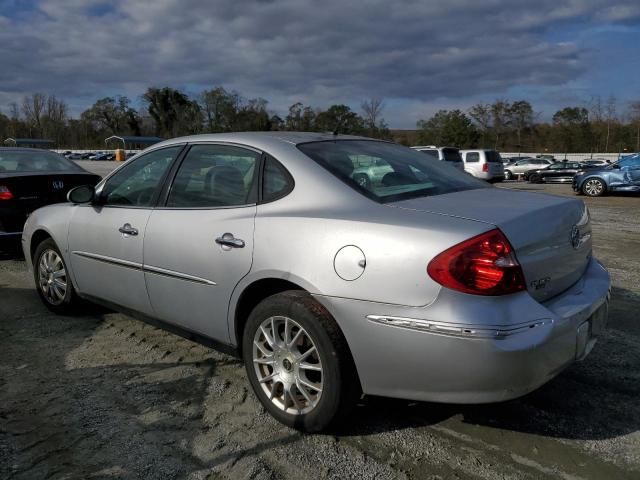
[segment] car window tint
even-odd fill
[[[58,154],[47,150],[37,151],[24,149],[24,151],[14,150],[10,150],[0,151],[0,172],[60,172],[64,171],[79,172],[84,171],[73,162]]]
[[[209,208],[244,205],[254,203],[256,197],[254,188],[256,167],[260,154],[250,150],[239,147],[224,145],[194,145],[190,149],[180,167],[173,182],[169,195],[166,206],[176,208]]]
[[[126,165],[107,180],[101,194],[105,205],[147,207],[152,206],[154,196],[166,171],[175,157],[181,149],[182,145],[175,146],[156,150],[140,156],[131,163]]]
[[[462,158],[458,149],[452,148],[445,148],[441,151],[443,151],[444,160],[446,161],[453,162],[462,162]]]
[[[473,162],[479,162],[479,153],[477,152],[468,152],[466,155],[466,162],[470,163]]]
[[[491,150],[485,152],[486,161],[492,163],[502,163],[502,159],[500,155],[497,151]]]
[[[438,151],[436,150],[421,150],[419,151],[436,159],[438,159],[439,158]]]
[[[418,151],[390,143],[370,140],[334,140],[304,143],[297,146],[302,152],[353,189],[366,196],[380,202],[389,202],[418,197],[431,196],[465,190],[480,188],[489,188],[486,183],[474,178],[447,162],[436,162]],[[367,155],[379,158],[383,163],[366,172],[355,166],[353,158],[358,155]]]
[[[266,156],[263,175],[263,186],[262,201],[265,202],[271,201],[286,195],[293,187],[290,176],[286,171],[282,165],[270,156]]]

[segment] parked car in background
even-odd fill
[[[518,161],[505,167],[504,171],[505,179],[508,180],[514,179],[517,175],[522,174],[530,170],[545,168],[555,163],[555,162],[549,159],[533,158],[526,158]]]
[[[66,201],[66,194],[70,189],[79,185],[95,185],[102,177],[86,171],[73,162],[58,154],[47,150],[24,148],[0,148],[0,240],[19,241],[26,218],[32,211],[45,205]]]
[[[95,152],[85,152],[81,154],[83,160],[89,160],[95,156]]]
[[[556,161],[554,155],[546,154],[540,154],[535,156],[537,157],[535,158],[541,159],[545,159],[550,160],[554,162]]]
[[[522,160],[533,158],[534,157],[526,156],[516,156],[512,157],[508,157],[508,158],[503,157],[503,164],[505,168],[507,168],[509,164],[510,165]]]
[[[505,174],[501,156],[496,150],[475,149],[473,150],[461,150],[461,154],[463,158],[464,166],[465,171],[477,178],[490,182],[498,182],[505,179]]]
[[[115,156],[113,152],[99,152],[95,154],[95,156],[91,159],[97,161],[101,161],[114,160]]]
[[[606,166],[612,163],[611,160],[599,158],[594,158],[592,159],[588,158],[590,159],[585,159],[580,162],[581,163],[585,165]]]
[[[72,153],[67,156],[67,158],[70,160],[81,160],[85,158],[84,155],[86,154],[82,153]]]
[[[65,151],[60,154],[67,158],[69,158],[67,157],[73,153],[70,151]]]
[[[430,156],[437,160],[450,162],[452,166],[464,171],[464,163],[459,149],[454,147],[421,146],[415,146],[411,148],[421,152]]]
[[[574,176],[579,172],[596,167],[592,165],[587,165],[577,162],[556,162],[541,169],[530,170],[524,173],[523,178],[531,183],[567,183],[572,182]]]
[[[80,187],[69,193],[70,203],[40,208],[28,218],[22,239],[27,265],[33,271],[37,292],[46,308],[63,315],[75,307],[80,296],[158,323],[242,357],[251,387],[268,412],[289,427],[316,432],[341,419],[363,393],[425,401],[464,403],[500,402],[532,392],[591,351],[606,322],[610,281],[608,273],[592,256],[591,224],[585,205],[580,200],[495,188],[411,149],[393,143],[352,136],[289,132],[259,132],[182,137],[156,144],[110,174],[96,188]],[[364,188],[352,179],[358,159],[381,159],[391,168],[379,184]]]
[[[617,162],[607,166],[594,167],[584,172],[578,174],[574,177],[572,185],[574,191],[579,194],[583,194],[594,197],[600,196],[607,193],[622,192],[640,192],[640,154],[635,154],[621,159]]]

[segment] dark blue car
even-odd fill
[[[640,192],[640,154],[635,154],[629,156],[623,157],[617,162],[611,165],[600,168],[595,168],[575,175],[572,186],[575,192],[595,197],[611,192]]]

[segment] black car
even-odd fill
[[[43,206],[66,201],[67,192],[74,187],[81,185],[96,185],[102,177],[88,172],[69,160],[58,154],[47,150],[23,148],[0,148],[0,240],[10,243],[20,239],[25,221],[31,212]]]
[[[572,182],[574,176],[579,172],[591,168],[595,166],[583,164],[579,162],[558,162],[541,169],[537,169],[526,171],[523,176],[525,180],[531,183],[568,183]]]

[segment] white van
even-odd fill
[[[499,182],[504,180],[504,169],[502,159],[499,153],[496,150],[482,149],[461,150],[461,154],[463,159],[465,171],[477,178],[485,180],[489,182]]]
[[[459,149],[452,147],[439,147],[431,145],[432,146],[415,146],[410,148],[417,150],[430,156],[438,160],[450,162],[451,165],[464,171],[464,164]]]

